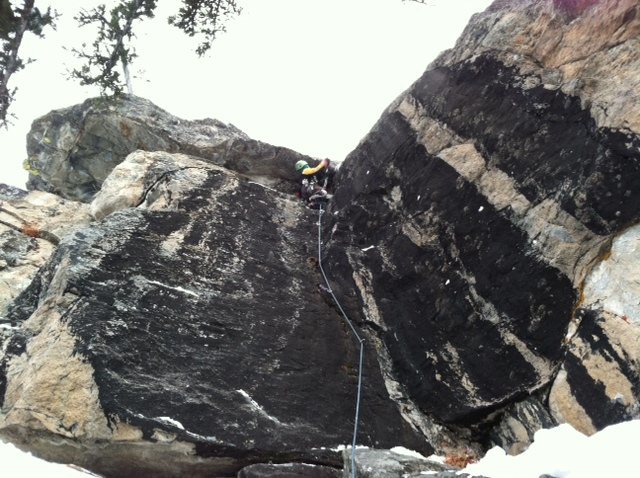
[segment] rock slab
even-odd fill
[[[334,449],[351,438],[357,375],[357,349],[340,315],[319,291],[320,276],[315,259],[316,214],[291,198],[224,169],[181,154],[136,152],[120,165],[92,205],[104,218],[62,240],[49,263],[40,270],[30,287],[17,298],[8,318],[17,326],[8,340],[2,363],[0,433],[47,458],[72,462],[107,476],[229,476],[250,463],[273,461],[339,466],[341,459]],[[370,445],[392,446],[400,442],[429,453],[431,446],[403,418],[387,392],[373,355],[366,360],[360,440]],[[131,202],[123,202],[116,191],[126,191]]]
[[[327,232],[330,236],[327,257],[332,276],[342,278],[336,288],[362,322],[379,337],[378,350],[388,383],[399,383],[398,394],[410,405],[408,415],[420,427],[425,415],[452,426],[478,427],[511,404],[550,386],[563,359],[567,337],[580,321],[576,315],[586,277],[607,255],[612,239],[640,220],[640,125],[640,82],[639,14],[636,0],[605,0],[568,11],[558,1],[528,1],[495,3],[485,12],[474,17],[454,49],[440,56],[419,79],[391,105],[341,167]]]

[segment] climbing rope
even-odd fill
[[[327,276],[322,265],[322,234],[321,230],[322,224],[322,216],[324,212],[321,203],[319,207],[318,226],[318,264],[326,285],[327,289],[351,330],[352,334],[359,344],[359,357],[358,378],[356,404],[355,410],[354,427],[351,451],[351,477],[355,478],[356,474],[355,453],[358,428],[360,407],[362,387],[362,376],[364,352],[364,339],[361,338],[336,297],[331,287]]]

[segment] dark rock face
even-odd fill
[[[199,157],[209,162],[253,176],[256,180],[290,191],[294,191],[295,172],[291,165],[300,159],[311,159],[287,148],[277,147],[251,139],[237,128],[213,119],[189,121],[178,118],[159,108],[147,100],[133,96],[124,95],[118,99],[93,98],[73,107],[54,111],[34,121],[27,138],[29,180],[27,188],[56,193],[68,199],[90,202],[114,167],[123,161],[128,154],[138,150],[183,153]]]
[[[519,73],[486,55],[475,60],[451,67],[443,67],[428,71],[416,84],[412,93],[429,116],[444,123],[461,137],[474,138],[476,146],[484,157],[490,158],[491,165],[504,171],[515,180],[519,191],[536,205],[552,195],[563,209],[597,234],[609,234],[638,219],[634,205],[640,195],[640,164],[630,158],[637,157],[640,140],[637,135],[620,133],[606,128],[599,128],[589,114],[581,108],[580,101],[557,90],[548,90],[541,85],[525,90],[519,85]]]
[[[383,322],[381,334],[403,383],[413,398],[432,414],[447,422],[472,421],[477,411],[490,409],[539,386],[550,378],[550,367],[543,376],[514,344],[509,345],[506,336],[513,337],[539,359],[549,364],[560,359],[560,345],[570,318],[575,296],[571,282],[559,272],[528,251],[526,235],[480,193],[444,161],[426,152],[399,114],[395,113],[384,118],[379,126],[386,136],[374,133],[347,159],[340,179],[353,187],[342,186],[336,194],[333,207],[338,213],[329,255],[335,277],[350,277],[352,268],[371,271],[370,288],[365,294],[376,297],[377,311]],[[428,238],[416,241],[411,235],[412,225]],[[403,204],[393,207],[393,194],[400,196]],[[376,248],[362,252],[372,244]]]
[[[342,279],[338,288],[346,299],[356,289],[359,297],[350,299],[354,315],[363,310],[359,317],[380,337],[380,349],[389,354],[393,369],[389,372],[421,410],[448,424],[472,425],[491,412],[549,385],[563,356],[563,343],[578,300],[582,281],[614,235],[640,218],[636,205],[640,199],[640,137],[634,132],[601,127],[578,98],[544,84],[548,80],[505,63],[499,53],[485,52],[458,61],[455,52],[444,57],[393,104],[340,169],[339,184],[331,209],[333,220],[327,257],[333,275]],[[472,38],[473,25],[465,37]]]
[[[161,476],[207,476],[233,473],[248,463],[270,460],[339,464],[338,454],[330,449],[351,439],[355,395],[357,350],[341,317],[318,291],[319,274],[312,261],[316,248],[313,239],[316,230],[314,213],[286,197],[219,168],[198,162],[168,164],[164,153],[155,153],[169,170],[143,194],[147,199],[141,208],[118,211],[63,241],[48,266],[42,270],[33,288],[17,300],[13,320],[30,331],[30,363],[55,355],[81,357],[76,374],[84,389],[96,390],[79,418],[56,414],[55,396],[31,397],[8,382],[4,396],[4,433],[19,437],[25,421],[75,440],[90,450],[92,439],[110,440],[117,447],[120,435],[135,436],[137,443],[192,449],[194,463],[167,467],[162,461],[144,460],[138,465],[125,464],[114,450],[110,462],[97,462],[91,451],[67,451],[75,462],[109,476],[133,476],[143,472]],[[390,446],[401,443],[429,452],[432,448],[404,421],[386,391],[373,355],[367,358],[360,440],[367,445]],[[20,365],[22,349],[4,356],[7,377],[29,373]],[[61,339],[35,346],[40,334],[59,335]],[[20,404],[29,400],[29,411]]]

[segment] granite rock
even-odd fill
[[[640,17],[636,0],[526,0],[515,2],[498,1],[473,19],[454,48],[440,56],[412,86],[394,101],[340,168],[333,199],[322,221],[324,263],[333,291],[366,340],[363,408],[358,443],[379,449],[402,445],[423,453],[479,452],[493,440],[515,453],[525,447],[533,432],[553,421],[570,423],[587,433],[638,415],[637,228],[640,221]],[[0,434],[47,458],[73,462],[109,476],[231,476],[247,466],[270,462],[338,467],[342,463],[336,447],[351,440],[358,351],[337,309],[318,287],[322,280],[316,264],[318,216],[287,195],[295,189],[294,163],[305,156],[250,139],[235,127],[214,120],[184,121],[139,98],[125,96],[112,103],[96,99],[37,119],[28,137],[30,188],[85,202],[95,223],[81,229],[50,225],[50,249],[29,273],[33,279],[6,308],[0,351]],[[31,253],[39,245],[10,225],[4,242],[6,263]],[[401,466],[392,473],[421,473]]]

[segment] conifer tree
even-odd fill
[[[35,0],[25,0],[18,2],[12,2],[8,0],[0,0],[0,38],[1,42],[0,53],[0,127],[7,127],[10,114],[8,110],[16,94],[17,88],[8,85],[13,74],[23,69],[31,60],[20,58],[19,51],[25,33],[30,33],[42,37],[46,27],[55,25],[56,14],[49,6],[44,12],[34,6]]]
[[[97,85],[102,95],[119,94],[126,90],[133,94],[130,67],[136,56],[133,42],[135,38],[134,26],[143,20],[153,18],[159,0],[111,0],[109,10],[104,3],[91,10],[82,10],[74,17],[81,26],[95,25],[97,29],[96,38],[90,46],[85,44],[70,48],[81,61],[81,65],[71,71],[71,77],[79,80],[82,85]],[[11,76],[25,67],[32,60],[20,58],[19,50],[25,33],[32,33],[42,38],[46,27],[54,27],[57,14],[49,5],[44,11],[35,6],[35,0],[0,0],[0,127],[7,126],[8,109],[15,97],[17,88],[9,86]],[[225,31],[227,22],[242,11],[237,0],[181,0],[178,12],[168,18],[168,22],[189,36],[199,39],[196,52],[200,57],[209,51],[218,34]],[[36,0],[41,3],[51,4],[53,0]],[[427,0],[409,0],[425,4]]]

